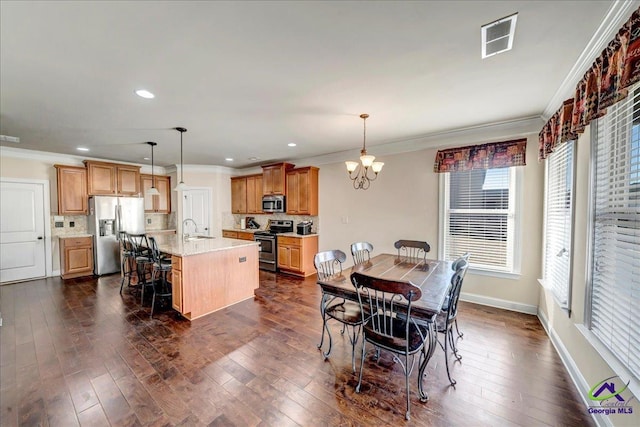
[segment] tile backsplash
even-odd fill
[[[282,213],[275,213],[273,214],[229,214],[229,216],[225,216],[223,223],[223,228],[240,228],[240,223],[242,218],[251,217],[260,225],[260,229],[265,229],[269,220],[293,220],[294,232],[297,224],[302,221],[313,221],[312,230],[313,233],[319,233],[319,216],[297,215],[289,215]]]
[[[52,237],[66,236],[80,234],[88,234],[88,217],[83,215],[79,216],[69,216],[51,215],[50,219],[51,225],[51,231]],[[55,219],[62,217],[63,219],[63,227],[56,227],[56,223]]]
[[[165,214],[149,213],[145,213],[145,230],[162,230],[170,228],[169,226],[169,215]]]

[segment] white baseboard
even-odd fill
[[[51,277],[56,277],[61,275],[61,274],[60,270],[56,270],[52,271],[50,278]]]
[[[549,327],[548,319],[543,311],[538,311],[537,315],[562,361],[578,391],[585,405],[585,410],[590,404],[586,397],[590,391],[590,387],[578,368],[573,359],[560,338],[555,331]],[[591,415],[598,426],[614,427],[610,419],[606,416],[592,413]]]
[[[529,314],[536,315],[538,312],[538,307],[533,305],[524,304],[506,300],[473,294],[465,293],[464,292],[460,294],[460,300],[483,305]]]

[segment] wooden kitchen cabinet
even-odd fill
[[[140,193],[140,167],[138,166],[110,163],[85,160],[84,162],[87,168],[87,186],[89,195],[107,195],[138,196]]]
[[[301,237],[278,236],[277,240],[278,250],[278,266],[282,272],[300,276],[308,276],[315,273],[315,268],[313,262],[314,257],[318,250],[318,235]]]
[[[182,273],[182,257],[173,256],[171,257],[172,273],[171,279],[172,289],[172,308],[182,313],[184,308],[183,301]]]
[[[276,164],[268,165],[263,166],[263,195],[286,195],[286,172],[294,167],[294,165],[289,163],[280,163]]]
[[[262,174],[258,175],[254,175],[235,177],[231,178],[232,213],[244,214],[247,213],[262,213]]]
[[[247,207],[246,203],[247,193],[247,184],[246,177],[231,177],[231,183],[232,213],[239,213],[241,214],[246,213]]]
[[[246,176],[246,213],[261,214],[262,212],[263,183],[263,174],[258,175]]]
[[[88,196],[87,189],[87,172],[85,167],[81,167],[60,165],[53,165],[56,169],[57,179],[58,215],[87,215],[88,212],[87,207]]]
[[[318,215],[318,181],[319,169],[315,167],[305,167],[291,170],[286,173],[287,191],[286,195],[287,197],[286,210],[287,214],[300,215]]]
[[[62,272],[60,277],[67,279],[92,275],[94,267],[93,248],[93,239],[90,235],[86,237],[60,237],[60,255],[61,257],[60,264]]]
[[[238,231],[226,230],[222,230],[222,237],[225,238],[231,238],[236,239],[253,241],[254,239],[254,235],[252,232]]]
[[[169,176],[155,176],[144,174],[140,174],[140,186],[142,189],[144,200],[145,213],[170,213],[171,209],[171,185]],[[152,196],[147,194],[148,190],[153,186],[161,193],[157,196]]]

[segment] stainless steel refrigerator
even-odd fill
[[[97,276],[120,271],[120,249],[119,232],[123,231],[133,234],[140,234],[145,233],[144,198],[104,196],[94,196],[89,199],[89,232],[94,235],[94,272]]]

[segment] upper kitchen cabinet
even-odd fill
[[[246,213],[247,207],[247,184],[246,177],[231,177],[231,183],[232,213],[236,214],[240,213],[241,214]]]
[[[169,176],[154,176],[145,174],[141,174],[140,177],[141,186],[144,199],[145,213],[170,213],[171,209],[171,196],[170,192],[171,186]],[[160,194],[156,196],[147,195],[148,190],[153,186],[156,188]]]
[[[262,213],[263,182],[263,175],[259,173],[259,175],[246,176],[246,205],[247,213],[259,214]]]
[[[251,175],[231,178],[232,213],[244,214],[247,213],[262,213],[263,177],[260,173],[259,175]]]
[[[263,168],[263,195],[286,195],[286,172],[294,167],[294,164],[284,163],[277,163],[279,164],[274,164],[262,166]]]
[[[91,161],[85,160],[84,162],[87,168],[88,195],[109,195],[138,196],[140,193],[140,167],[137,166]]]
[[[87,215],[87,200],[88,196],[87,189],[87,172],[86,168],[82,167],[59,165],[55,165],[57,176],[58,215]]]
[[[318,215],[318,181],[319,169],[315,167],[305,167],[291,170],[286,173],[287,199],[286,210],[287,214],[298,215]]]

